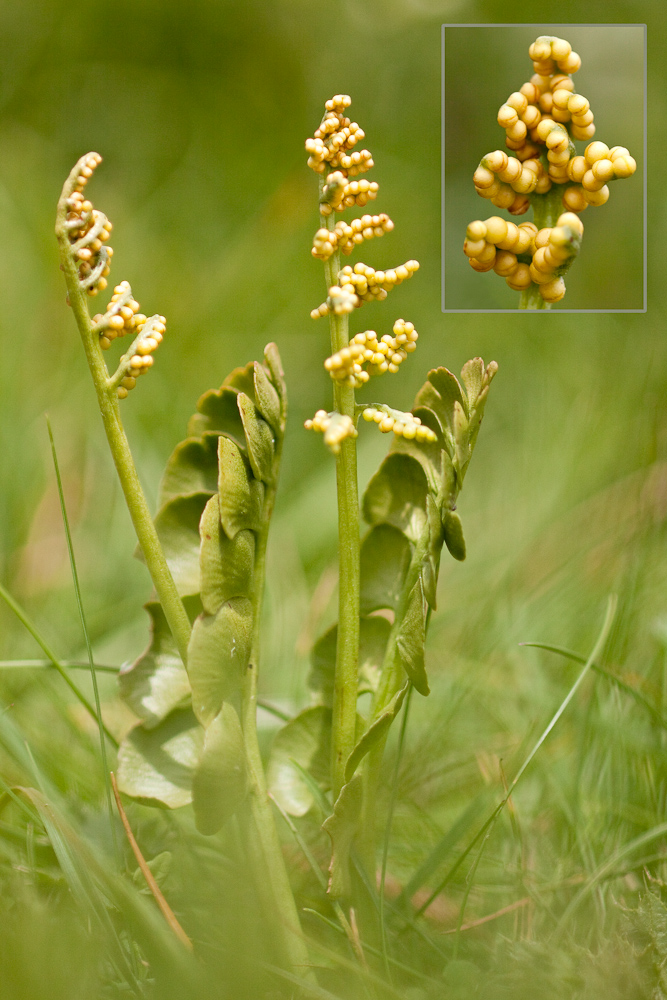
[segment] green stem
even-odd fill
[[[348,437],[342,443],[336,462],[338,517],[339,601],[336,665],[334,685],[332,729],[332,780],[333,798],[335,802],[345,781],[344,774],[346,761],[355,746],[358,681],[359,617],[360,593],[360,539],[356,439]],[[356,422],[354,387],[334,383],[334,409]],[[333,354],[348,346],[349,338],[347,314],[338,316],[332,312],[330,316],[331,348]],[[340,267],[340,253],[336,252],[324,263],[327,289],[337,284]],[[321,226],[333,230],[335,222],[333,211],[328,217],[321,216]],[[324,184],[320,181],[320,193]]]
[[[520,297],[519,309],[536,310],[551,308],[551,303],[547,303],[541,295],[539,291],[539,286],[532,282],[529,287],[521,292]]]
[[[553,184],[549,191],[544,194],[532,194],[530,199],[533,212],[533,220],[538,229],[553,228],[563,211],[562,197],[564,185]],[[528,288],[521,292],[520,298],[519,309],[535,310],[540,309],[551,309],[551,303],[547,303],[541,296],[538,285],[532,283]]]
[[[533,211],[533,220],[538,229],[551,228],[555,226],[558,218],[564,211],[562,200],[564,185],[553,183],[551,188],[544,194],[532,194],[530,198]]]
[[[261,634],[261,621],[266,565],[266,553],[270,521],[274,506],[277,482],[273,481],[266,490],[262,531],[257,532],[253,581],[253,633],[251,654],[242,692],[241,717],[250,790],[249,816],[250,824],[248,849],[254,858],[258,893],[267,915],[274,915],[278,942],[278,950],[289,965],[305,974],[309,964],[309,957],[286,867],[268,793],[257,733],[257,696]],[[283,439],[281,434],[277,442],[274,470],[279,467]]]
[[[396,655],[398,635],[408,607],[409,596],[419,576],[429,546],[430,534],[428,525],[426,525],[414,549],[389,637],[379,679],[378,687],[373,697],[368,725],[377,719],[400,688],[405,678],[402,666]],[[377,797],[381,774],[382,763],[387,737],[385,736],[369,752],[362,765],[363,789],[362,819],[357,844],[358,852],[366,870],[371,873],[375,872],[377,851],[376,835]]]
[[[178,593],[161,546],[147,502],[140,483],[129,445],[121,420],[116,388],[109,376],[99,343],[99,337],[93,329],[87,306],[87,296],[80,287],[76,265],[71,250],[68,233],[64,225],[68,211],[66,200],[73,191],[80,168],[78,163],[66,182],[58,205],[56,233],[60,249],[61,264],[67,286],[68,296],[81,337],[96,393],[105,431],[122,490],[143,555],[171,631],[184,664],[187,664],[187,651],[191,629],[189,618]]]

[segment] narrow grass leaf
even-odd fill
[[[98,726],[102,773],[102,779],[106,795],[110,829],[116,857],[120,860],[113,812],[111,784],[110,780],[100,696],[92,647],[86,621],[74,550],[56,448],[51,424],[47,415],[46,419],[57,485],[62,517],[78,611],[87,653],[94,695],[97,722]]]
[[[84,707],[93,720],[97,723],[98,717],[94,707],[70,677],[62,662],[55,655],[40,634],[34,624],[23,609],[7,590],[0,583],[0,596],[14,613],[44,652],[51,664],[58,672],[78,700]],[[112,745],[117,748],[118,742],[103,723],[103,732]]]
[[[636,688],[622,679],[618,675],[596,663],[592,663],[591,668],[602,676],[606,677],[620,689],[629,695],[640,705],[650,713],[654,720],[667,730],[667,721],[656,707]],[[582,664],[586,663],[586,658],[575,652],[564,647],[541,643],[523,642],[518,645],[526,647],[538,648],[558,654],[575,662]]]
[[[596,870],[588,879],[585,884],[567,906],[560,919],[554,935],[556,940],[560,939],[574,913],[585,899],[597,886],[600,882],[609,876],[619,862],[644,846],[667,836],[667,823],[662,823],[649,830],[623,845],[611,854]],[[620,872],[619,877],[624,873]]]
[[[493,828],[500,813],[510,799],[511,795],[521,778],[574,697],[594,662],[599,656],[603,649],[613,622],[617,604],[617,597],[613,594],[608,601],[605,618],[596,643],[581,672],[549,723],[517,772],[506,795],[495,811],[489,822],[477,856],[466,881],[466,887],[459,913],[456,944],[457,949],[468,898],[474,882],[474,877]]]
[[[21,659],[19,660],[0,660],[0,670],[7,669],[55,669],[52,661],[44,659]],[[61,660],[60,662],[63,667],[69,669],[90,670],[89,663],[85,661]],[[95,663],[95,670],[98,672],[103,672],[117,675],[120,671],[119,666],[104,665]]]

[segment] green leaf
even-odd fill
[[[351,780],[363,758],[385,737],[392,723],[399,712],[410,684],[407,683],[396,693],[387,706],[374,722],[369,727],[357,743],[347,760],[345,770],[345,779],[348,784]]]
[[[233,388],[223,385],[220,389],[208,391],[201,396],[197,404],[198,413],[191,418],[188,427],[188,436],[193,437],[202,436],[205,432],[210,432],[225,435],[244,451],[246,446],[243,426],[237,404],[237,393]]]
[[[417,393],[415,400],[415,408],[423,408],[428,409],[437,414],[439,414],[438,419],[441,424],[443,421],[443,399],[428,380],[420,388]],[[447,426],[446,420],[444,425]]]
[[[251,597],[253,586],[255,536],[253,532],[246,529],[240,531],[230,540],[224,532],[220,520],[219,496],[215,494],[209,501],[203,513],[200,524],[201,547],[200,551],[201,601],[206,614],[215,614],[223,603],[234,597]]]
[[[276,433],[280,433],[282,429],[281,407],[279,394],[270,381],[263,366],[255,361],[254,366],[254,397],[256,406],[262,416]]]
[[[461,520],[459,516],[456,512],[446,509],[443,513],[443,525],[445,542],[450,553],[456,560],[463,561],[466,557],[466,547]]]
[[[344,785],[335,804],[333,813],[321,826],[329,834],[332,844],[332,857],[329,869],[330,876],[328,892],[333,899],[351,896],[350,865],[350,853],[359,823],[362,801],[362,775],[356,775],[353,779]]]
[[[466,362],[461,371],[461,378],[465,387],[467,395],[469,412],[472,411],[483,384],[484,368],[483,360],[478,356]]]
[[[470,420],[469,437],[471,449],[474,448],[482,419],[489,391],[490,385],[498,370],[498,364],[492,361],[484,370],[482,387],[476,400],[474,408],[470,416]]]
[[[258,414],[252,399],[247,394],[240,392],[237,401],[244,428],[247,443],[248,455],[252,470],[256,478],[266,483],[271,482],[273,475],[274,440],[269,426]]]
[[[331,708],[333,703],[334,675],[335,671],[337,640],[337,625],[333,625],[317,640],[311,651],[311,667],[307,680],[308,686],[323,704]]]
[[[428,372],[428,380],[437,392],[441,402],[439,407],[435,405],[432,407],[443,423],[443,415],[446,423],[451,425],[454,407],[457,401],[467,415],[468,410],[467,399],[456,376],[445,367],[440,367]]]
[[[151,639],[148,647],[134,663],[121,669],[118,678],[120,696],[144,723],[147,729],[154,726],[174,709],[190,698],[190,682],[177,650],[161,606],[158,602],[150,602],[144,606],[151,619]]]
[[[217,459],[217,447],[218,435],[207,433],[202,437],[187,438],[177,445],[167,463],[160,485],[157,506],[161,507],[168,501],[183,495],[199,493],[215,493],[217,489],[218,466]]]
[[[453,442],[449,431],[444,432],[434,411],[427,406],[415,406],[412,411],[415,417],[419,417],[423,424],[433,430],[437,437],[437,441],[419,441],[415,439],[410,440],[403,437],[396,437],[391,447],[391,452],[398,452],[409,455],[418,461],[426,474],[430,490],[435,494],[439,491],[444,472],[443,463],[445,459],[444,450],[449,454],[453,451]],[[429,384],[429,389],[435,394]]]
[[[218,442],[220,517],[224,531],[229,538],[233,538],[239,531],[244,529],[259,530],[262,525],[263,515],[264,485],[253,477],[239,449],[228,439],[221,437]]]
[[[471,457],[471,451],[469,435],[469,422],[463,407],[459,404],[455,402],[453,417],[453,429],[455,449],[453,462],[456,467],[457,463],[462,480]]]
[[[425,628],[426,610],[424,595],[421,580],[418,580],[409,596],[405,615],[400,625],[397,641],[397,650],[400,661],[409,679],[420,694],[427,696],[430,692],[425,666],[424,649],[426,634]]]
[[[271,750],[267,771],[267,781],[271,792],[282,809],[291,816],[304,816],[312,808],[314,801],[312,791],[293,762],[297,762],[325,790],[330,787],[330,746],[331,710],[323,705],[317,705],[306,709],[289,722],[276,734]]]
[[[250,396],[254,400],[254,375],[253,362],[249,362],[244,366],[235,368],[223,381],[223,387],[232,387],[237,393],[243,392]]]
[[[222,605],[215,615],[200,615],[194,624],[188,650],[188,672],[192,689],[192,700],[194,713],[204,726],[209,726],[222,707],[222,703],[238,692],[249,661],[252,641],[253,622],[252,603],[246,598],[234,598]]]
[[[386,618],[378,616],[360,618],[359,669],[359,694],[375,690],[378,675],[384,659],[390,629],[390,625]],[[324,705],[331,707],[333,702],[333,692],[336,656],[337,634],[337,625],[334,625],[318,639],[311,653],[311,670],[308,677],[308,685],[318,696]]]
[[[192,495],[176,497],[165,504],[158,512],[155,518],[155,525],[168,565],[180,596],[199,594],[200,588],[199,548],[200,550],[199,525],[203,511],[210,497],[210,494],[198,493]],[[143,554],[137,549],[137,557],[143,562]]]
[[[169,851],[164,851],[147,861],[147,865],[160,889],[163,890],[168,879],[173,866],[173,854]],[[146,884],[146,880],[141,868],[136,868],[131,879],[140,892],[146,895],[153,895],[150,889]]]
[[[280,399],[281,405],[281,415],[284,423],[286,411],[287,395],[282,364],[278,348],[276,344],[272,342],[264,348],[264,356],[266,365],[270,374],[272,383],[276,390]]]
[[[231,704],[225,701],[220,712],[205,731],[203,750],[192,781],[193,804],[197,829],[205,835],[215,835],[237,810],[247,794],[248,786],[242,727],[237,712]]]
[[[140,724],[130,731],[122,742],[118,754],[117,777],[119,789],[124,793],[152,805],[163,805],[173,809],[192,802],[192,777],[203,746],[204,732],[190,709],[175,710],[155,727],[148,729]]]
[[[378,524],[371,528],[362,541],[360,558],[361,574],[361,613],[365,614],[380,609],[396,609],[400,599],[404,580],[410,561],[410,545],[405,535],[398,529],[388,524]]]
[[[428,550],[425,556],[421,569],[421,575],[425,597],[431,607],[435,610],[437,595],[437,583],[441,551],[444,537],[439,508],[430,493],[427,497],[427,506],[429,538]]]
[[[419,462],[408,455],[390,452],[386,457],[379,469],[371,479],[364,495],[363,504],[364,517],[370,525],[385,523],[393,525],[403,532],[410,540],[417,541],[426,522],[426,505],[427,483],[425,474]]]

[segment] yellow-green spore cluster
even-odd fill
[[[338,275],[339,284],[331,287],[326,301],[310,312],[311,318],[316,319],[324,316],[331,312],[338,315],[353,311],[365,302],[382,301],[392,289],[412,276],[419,268],[419,263],[415,260],[409,260],[404,264],[385,270],[377,270],[361,262],[357,262],[354,266],[347,265],[341,269]]]
[[[565,293],[564,272],[578,252],[583,232],[583,224],[575,213],[562,213],[555,227],[545,227],[540,230],[531,222],[516,225],[497,216],[484,220],[476,220],[468,226],[464,249],[474,270],[481,271],[494,270],[499,276],[504,277],[509,287],[517,291],[525,290],[535,283],[544,302],[552,303],[560,301]]]
[[[79,162],[79,173],[74,187],[66,201],[67,213],[64,224],[70,242],[71,252],[77,268],[80,287],[91,297],[96,295],[107,287],[107,280],[110,270],[110,261],[113,254],[112,248],[106,245],[113,227],[111,223],[103,213],[95,209],[84,193],[85,187],[103,158],[97,153],[90,153]]]
[[[404,360],[416,349],[418,336],[413,323],[398,318],[393,327],[393,335],[385,334],[380,339],[375,331],[369,330],[358,333],[350,340],[349,345],[333,355],[325,361],[325,368],[334,380],[360,389],[372,376],[382,374],[386,372],[397,373]]]
[[[627,148],[592,140],[596,130],[589,100],[576,91],[572,77],[581,67],[581,59],[567,40],[553,36],[539,36],[528,48],[534,72],[530,79],[508,97],[499,110],[496,119],[505,132],[506,151],[497,149],[483,156],[472,178],[478,195],[517,217],[533,208],[539,240],[524,250],[516,227],[504,231],[503,225],[513,227],[497,217],[470,223],[463,249],[475,271],[493,270],[505,277],[511,288],[524,291],[536,284],[545,303],[557,302],[564,296],[563,275],[579,248],[583,228],[580,223],[570,226],[566,254],[553,270],[544,270],[544,256],[539,250],[549,251],[548,260],[553,261],[565,252],[564,246],[544,243],[544,231],[563,229],[560,220],[553,226],[559,208],[569,215],[582,213],[589,205],[600,206],[609,200],[609,183],[633,175],[637,165]],[[583,153],[576,152],[575,141],[588,141]],[[490,223],[490,235],[483,229]]]

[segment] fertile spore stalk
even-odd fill
[[[308,955],[271,810],[257,736],[257,682],[266,545],[275,496],[286,417],[286,396],[280,357],[274,344],[267,345],[263,365],[255,362],[231,373],[220,388],[203,395],[188,429],[188,439],[172,453],[160,490],[161,506],[154,522],[140,485],[120,417],[119,404],[136,385],[137,378],[148,371],[167,327],[164,316],[143,316],[127,282],[116,285],[105,312],[89,317],[87,300],[105,289],[113,251],[107,245],[112,223],[84,196],[85,187],[102,158],[94,152],[80,159],[65,184],[58,206],[56,229],[69,298],[81,334],[110,447],[142,551],[160,602],[147,605],[153,623],[151,645],[139,659],[120,672],[121,693],[141,720],[127,733],[119,748],[117,771],[120,792],[168,807],[192,803],[198,828],[205,834],[216,834],[231,817],[238,814],[263,909],[273,922],[276,956],[308,977]],[[130,333],[134,339],[111,375],[102,356],[115,339]],[[199,572],[195,584],[189,561],[193,511],[199,515]],[[190,609],[201,609],[192,626],[180,593],[186,596]],[[171,752],[178,760],[179,780],[173,780]],[[171,570],[162,545],[170,545]],[[165,619],[174,641],[165,635]]]
[[[324,119],[306,146],[310,165],[320,176],[320,227],[315,234],[311,254],[325,263],[328,298],[310,314],[314,318],[330,316],[332,353],[323,363],[334,384],[334,410],[318,410],[305,426],[322,433],[337,462],[339,529],[339,619],[335,641],[335,663],[330,662],[331,641],[326,634],[315,645],[310,683],[323,708],[331,706],[331,779],[333,811],[323,824],[332,841],[329,893],[335,898],[352,899],[351,852],[355,848],[371,882],[375,877],[377,794],[387,734],[411,686],[424,696],[429,693],[423,648],[431,610],[435,607],[440,554],[444,543],[457,560],[465,558],[465,545],[456,506],[497,365],[475,357],[461,370],[462,383],[446,368],[431,370],[411,412],[399,411],[383,402],[356,403],[355,392],[383,373],[396,373],[416,347],[418,336],[413,323],[397,318],[388,334],[365,330],[350,337],[347,318],[365,303],[384,300],[390,291],[418,271],[414,259],[389,270],[377,270],[362,262],[341,267],[340,254],[391,231],[394,223],[384,214],[366,214],[348,223],[334,216],[353,206],[365,207],[377,194],[378,185],[356,177],[374,166],[369,150],[352,151],[365,133],[345,115],[351,98],[338,94],[326,103]],[[355,444],[360,418],[392,436],[391,450],[365,491],[362,511],[370,529],[360,543]],[[357,698],[363,692],[372,694],[367,718],[360,716]],[[308,726],[307,709],[291,724]],[[364,677],[359,678],[360,649],[364,657]],[[287,803],[299,816],[300,803]],[[330,683],[322,685],[323,665]]]
[[[476,193],[515,216],[523,215],[532,206],[534,222],[516,224],[496,216],[469,224],[463,249],[473,269],[482,272],[493,269],[512,289],[521,292],[520,309],[547,309],[566,295],[564,277],[580,250],[583,228],[579,215],[590,205],[599,206],[608,202],[610,181],[631,176],[636,170],[636,162],[624,146],[609,147],[601,141],[590,141],[582,155],[577,155],[573,140],[591,140],[596,130],[589,101],[575,91],[572,76],[581,66],[581,59],[566,40],[552,36],[541,36],[528,48],[535,72],[531,79],[509,96],[498,112],[497,123],[505,130],[508,153],[497,149],[483,157],[473,176]]]
[[[166,320],[158,314],[148,318],[139,312],[139,303],[134,300],[129,283],[124,281],[115,288],[105,312],[90,318],[86,297],[94,297],[106,288],[113,250],[107,244],[113,226],[103,213],[95,209],[84,193],[87,184],[102,159],[97,153],[89,153],[78,161],[65,183],[58,203],[56,229],[69,304],[72,308],[83,343],[109,445],[140,546],[183,662],[187,663],[187,649],[190,636],[190,622],[171,575],[141,486],[121,420],[119,403],[136,384],[136,379],[152,366],[154,352],[163,338]],[[133,333],[133,343],[121,359],[113,376],[109,373],[103,355],[113,339]]]
[[[352,150],[366,136],[360,126],[345,115],[352,101],[348,95],[337,95],[325,103],[325,114],[313,137],[307,140],[308,165],[320,175],[319,192],[320,226],[313,240],[312,255],[324,261],[328,298],[310,314],[315,319],[329,314],[332,356],[324,363],[333,381],[333,412],[320,410],[305,426],[324,433],[324,440],[336,456],[339,538],[339,618],[332,729],[332,785],[334,802],[345,783],[345,765],[355,745],[358,676],[360,575],[359,564],[360,537],[356,445],[358,412],[354,392],[374,374],[398,370],[407,353],[415,348],[417,336],[413,325],[398,319],[392,335],[380,337],[373,331],[366,331],[349,340],[349,314],[366,302],[384,300],[391,289],[411,276],[420,266],[413,260],[388,271],[378,271],[361,263],[341,268],[341,254],[348,255],[364,241],[380,237],[394,228],[387,214],[366,214],[349,222],[335,220],[335,215],[351,207],[363,207],[376,198],[379,184],[355,177],[373,168],[373,159],[368,149]],[[415,421],[408,414],[403,424],[386,414],[381,430],[398,430],[407,423],[409,435],[417,433]]]

